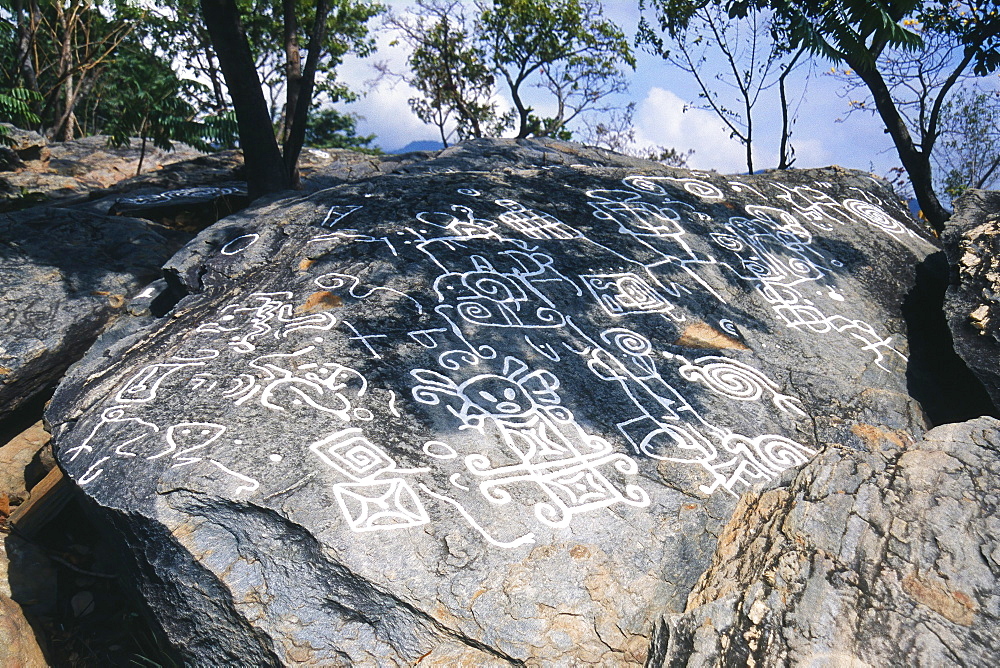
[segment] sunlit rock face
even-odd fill
[[[956,202],[956,211],[945,228],[944,245],[952,269],[950,282],[945,302],[945,311],[956,351],[965,361],[970,369],[983,384],[993,403],[992,415],[1000,415],[996,408],[1000,403],[1000,305],[1000,202],[1000,192],[994,191],[970,190]]]
[[[130,218],[112,218],[98,214],[43,207],[0,214],[0,420],[36,399],[44,400],[67,368],[80,358],[108,325],[125,312],[128,301],[144,290],[148,282],[160,275],[160,268],[189,237],[181,239],[169,230],[149,222]]]
[[[61,464],[130,550],[138,585],[177,651],[195,664],[345,664],[636,663],[645,662],[664,615],[682,612],[741,496],[787,483],[831,448],[870,455],[881,447],[872,430],[916,440],[928,426],[906,383],[909,349],[902,309],[917,264],[935,250],[884,185],[861,173],[830,169],[734,177],[684,171],[558,142],[483,141],[464,145],[400,173],[347,184],[222,220],[202,233],[166,265],[167,282],[181,299],[115,327],[64,380],[49,412]]]

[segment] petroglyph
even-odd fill
[[[84,439],[65,453],[79,485],[92,485],[122,460],[146,460],[153,476],[175,469],[198,472],[206,485],[241,498],[266,497],[321,484],[338,510],[344,528],[355,534],[412,530],[450,517],[496,548],[514,549],[534,543],[546,532],[568,529],[581,514],[646,512],[658,466],[687,467],[698,479],[689,494],[736,494],[807,462],[816,450],[790,437],[798,420],[809,418],[801,400],[755,363],[762,358],[746,334],[766,324],[814,337],[816,345],[848,341],[883,373],[897,373],[905,357],[882,327],[857,318],[837,276],[845,265],[816,236],[845,225],[873,227],[896,239],[913,233],[869,195],[837,201],[822,182],[812,186],[756,185],[694,173],[691,177],[635,176],[581,191],[575,217],[493,195],[481,184],[451,190],[467,204],[445,203],[388,221],[367,221],[361,204],[333,203],[313,226],[326,229],[301,244],[311,255],[294,258],[297,282],[243,294],[188,329],[171,355],[123,373],[114,395],[88,420]],[[252,477],[241,466],[241,457],[262,447],[275,467],[294,459],[312,476],[303,484]],[[284,423],[282,442],[261,443],[215,415],[234,412]],[[726,423],[726,415],[752,403],[776,433],[736,433]],[[355,262],[314,259],[347,248],[361,257],[398,264],[406,274],[368,273]],[[250,232],[219,247],[220,255],[237,255],[256,245],[261,235]],[[719,280],[732,281],[753,301],[753,309],[731,303]],[[184,419],[164,423],[151,408],[165,402],[176,404]],[[752,200],[740,209],[724,211],[728,191]],[[322,426],[322,433],[296,428],[300,421]],[[691,348],[711,350],[713,354],[689,357]]]

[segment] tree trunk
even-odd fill
[[[791,132],[788,105],[786,91],[786,82],[788,75],[792,72],[796,62],[805,50],[805,47],[801,47],[790,61],[784,68],[778,80],[782,118],[782,127],[779,151],[779,170],[790,169],[794,161],[794,150],[789,143]]]
[[[302,88],[302,72],[301,57],[298,40],[298,24],[295,12],[296,6],[295,0],[283,0],[284,36],[284,48],[286,56],[285,72],[286,76],[286,103],[281,138],[281,142],[287,142]]]
[[[38,92],[38,85],[31,54],[35,38],[36,26],[33,15],[25,16],[24,0],[15,0],[14,8],[17,36],[17,53],[18,67],[25,88]]]
[[[530,132],[530,128],[528,124],[528,118],[530,113],[530,109],[524,106],[519,93],[519,88],[520,84],[523,79],[519,79],[517,82],[513,81],[509,74],[504,72],[518,116],[519,122],[519,128],[517,138],[526,138]]]
[[[56,124],[53,134],[55,140],[64,142],[73,140],[74,136],[72,118],[76,100],[74,85],[74,76],[68,75],[63,85],[63,97],[62,95],[63,107],[59,119]]]
[[[290,184],[274,134],[263,93],[248,42],[242,28],[235,0],[201,0],[202,15],[231,96],[239,130],[240,144],[243,150],[250,198],[288,188]]]
[[[304,141],[315,78],[326,36],[327,19],[330,9],[329,0],[317,0],[313,25],[307,48],[308,52],[301,78],[301,87],[297,94],[294,112],[286,141],[283,147],[284,163],[287,177],[293,187],[298,185],[299,177],[297,163]],[[291,91],[291,81],[288,81],[289,89]]]
[[[876,109],[893,141],[902,164],[910,179],[918,203],[924,216],[937,233],[943,232],[945,222],[950,216],[946,209],[942,206],[934,190],[929,152],[920,151],[916,148],[905,122],[899,113],[893,101],[892,96],[881,75],[876,69],[848,59],[847,64],[852,66],[871,92],[875,103]]]

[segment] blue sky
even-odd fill
[[[692,76],[657,57],[639,50],[637,68],[630,75],[630,90],[623,102],[636,102],[635,123],[637,144],[670,146],[681,151],[694,150],[688,166],[730,173],[745,171],[744,147],[730,137],[721,120],[711,110],[685,108],[698,97],[698,88]],[[900,163],[890,140],[876,117],[860,111],[847,116],[848,100],[842,96],[843,82],[830,75],[830,62],[816,60],[791,138],[796,151],[795,167],[803,168],[836,165],[884,174]],[[360,101],[339,107],[365,117],[358,125],[359,133],[379,135],[375,143],[387,150],[395,150],[415,140],[438,139],[436,127],[425,125],[410,112],[407,101],[415,92],[401,82],[383,81],[371,88]],[[404,69],[407,52],[403,46],[391,46],[394,34],[381,33],[377,53],[369,59],[349,59],[340,69],[342,79],[356,86],[375,77],[374,62],[382,60],[398,71]],[[759,140],[754,140],[755,168],[776,167],[780,134],[780,107],[764,99],[757,117]],[[605,17],[615,22],[633,41],[639,19],[637,1],[604,2]],[[808,68],[798,69],[789,90],[790,96],[801,94]],[[400,0],[386,2],[399,13],[410,3]],[[535,107],[544,113],[544,99],[537,99]]]

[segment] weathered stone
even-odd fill
[[[844,447],[875,458],[881,432],[909,442],[925,431],[924,414],[907,391],[907,329],[900,312],[916,265],[934,250],[885,187],[865,174],[832,169],[735,177],[684,171],[558,142],[474,142],[388,175],[245,211],[209,227],[166,265],[168,282],[183,297],[161,318],[142,301],[64,379],[48,413],[60,462],[110,528],[126,538],[138,585],[176,647],[196,664],[412,664],[426,657],[481,663],[639,664],[657,650],[653,620],[682,611],[741,495],[758,487],[783,489],[799,469],[825,475],[813,458]]]
[[[44,668],[49,665],[27,615],[51,614],[55,606],[56,596],[56,575],[51,563],[41,549],[15,536],[0,534],[0,668]]]
[[[160,267],[186,239],[146,221],[48,208],[36,208],[17,213],[0,215],[0,418],[37,394],[52,386],[70,364],[76,361],[146,283],[160,274]]]
[[[0,172],[9,171],[14,171],[25,168],[25,163],[20,158],[15,151],[6,146],[0,145]]]
[[[49,665],[34,634],[32,627],[17,604],[10,599],[0,594],[0,645],[3,649],[0,658],[0,668],[45,668]]]
[[[109,210],[109,215],[122,215],[136,217],[154,221],[171,227],[191,231],[199,231],[220,219],[246,207],[249,201],[245,183],[238,182],[213,186],[188,188],[168,191],[160,193],[119,198]]]
[[[21,129],[6,123],[0,123],[5,131],[6,139],[3,143],[9,147],[22,162],[45,162],[49,160],[51,154],[45,138],[40,133]]]
[[[5,494],[11,504],[19,504],[27,498],[28,490],[41,479],[54,463],[49,459],[51,455],[45,452],[51,438],[39,422],[0,446],[0,494]]]
[[[18,152],[25,163],[25,169],[0,175],[0,192],[8,195],[0,200],[0,211],[17,209],[37,201],[61,201],[84,197],[91,190],[108,187],[136,175],[142,153],[141,140],[133,139],[128,145],[118,148],[110,147],[106,136],[93,136],[67,142],[53,143],[45,147],[44,140],[36,133],[17,132],[39,137],[44,148],[41,159],[31,157],[33,148]],[[147,143],[145,154],[142,158],[142,171],[150,172],[175,162],[193,158],[201,153],[183,144],[176,144],[173,151],[163,151]]]
[[[955,349],[986,388],[996,407],[1000,407],[1000,192],[972,190],[957,200],[955,213],[947,223],[944,237],[945,247],[952,270],[952,280],[947,293],[945,308],[954,341]]]
[[[771,490],[745,494],[722,536],[712,564],[689,597],[686,613],[667,617],[658,630],[660,650],[652,657],[654,665],[685,666],[777,665],[924,666],[960,665],[993,666],[1000,662],[1000,554],[997,543],[1000,521],[996,516],[1000,480],[1000,421],[990,417],[937,427],[913,444],[908,434],[872,426],[857,430],[878,449],[868,452],[832,444],[791,480]]]

